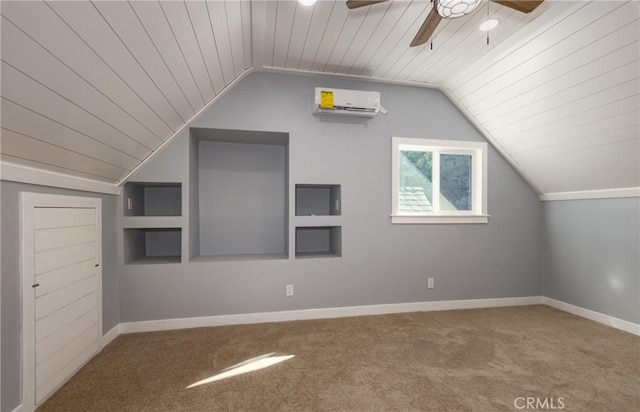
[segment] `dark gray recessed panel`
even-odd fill
[[[199,254],[203,255],[286,254],[287,201],[286,162],[286,146],[270,144],[235,143],[201,140],[198,147],[199,229]]]
[[[130,229],[124,229],[124,259],[126,264],[155,263],[180,263],[181,259],[181,238],[182,232],[180,228],[134,228]]]
[[[296,227],[296,257],[341,256],[341,227],[335,226],[330,227]]]
[[[337,215],[341,215],[341,189],[340,185],[296,184],[296,216],[310,216]]]
[[[160,183],[138,182],[130,182],[125,184],[123,200],[124,202],[123,208],[125,216],[181,216],[182,212],[182,187],[181,183]]]

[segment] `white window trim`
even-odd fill
[[[397,137],[392,137],[392,210],[391,219],[393,224],[488,224],[487,201],[487,142],[478,142]],[[440,154],[444,153],[459,154],[471,154],[473,163],[473,182],[472,198],[473,211],[448,212],[444,214],[416,214],[402,213],[398,212],[399,155],[401,150],[414,150],[418,151],[435,150]],[[433,183],[436,187],[439,177],[434,174]],[[434,163],[439,161],[439,156],[434,156]],[[438,201],[437,196],[434,201]]]

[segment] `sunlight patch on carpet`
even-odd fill
[[[262,355],[239,363],[222,370],[220,373],[194,383],[188,386],[187,389],[196,387],[224,379],[255,371],[266,368],[290,359],[296,355],[290,355],[274,356],[275,352],[263,355]]]

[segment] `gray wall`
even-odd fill
[[[618,199],[603,199],[547,202],[543,203],[543,292],[545,296],[635,323],[640,323],[640,198],[620,198]]]
[[[391,200],[391,136],[482,141],[482,137],[460,112],[438,91],[349,80],[264,73],[255,73],[245,78],[191,126],[198,127],[280,132],[289,133],[289,193],[294,194],[294,184],[342,184],[342,216],[329,217],[342,226],[342,258],[294,259],[295,225],[299,218],[293,216],[295,196],[289,197],[289,258],[280,260],[207,262],[185,260],[179,265],[122,265],[120,281],[121,317],[123,322],[201,316],[438,300],[535,296],[541,295],[541,207],[536,194],[494,149],[489,149],[489,223],[485,225],[394,225],[390,224]],[[189,180],[195,177],[188,164],[190,142],[186,132],[154,159],[132,181],[170,181],[183,183],[183,251],[197,229],[187,214],[197,212],[197,205],[190,205]],[[311,115],[314,86],[370,90],[379,90],[389,114],[371,119]],[[289,283],[295,284],[295,297],[285,297],[285,286]],[[427,289],[426,277],[435,277],[435,289]]]
[[[284,253],[286,244],[283,233],[285,225],[285,181],[286,155],[284,146],[272,145],[199,141],[199,209],[200,255],[220,255]]]
[[[66,195],[97,197],[102,198],[103,266],[103,332],[105,333],[120,322],[118,290],[118,278],[116,270],[116,229],[113,223],[116,219],[116,205],[119,201],[118,197],[113,196],[59,189],[2,181],[0,185],[1,197],[1,274],[0,281],[1,289],[1,363],[2,411],[11,411],[21,403],[21,329],[22,315],[20,265],[19,257],[20,253],[20,191]]]
[[[181,188],[172,186],[166,187],[152,187],[154,186],[144,188],[144,216],[181,216]]]

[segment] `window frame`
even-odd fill
[[[392,207],[391,220],[393,224],[488,224],[487,203],[487,150],[488,146],[486,142],[448,140],[396,137],[392,137]],[[398,208],[399,194],[400,163],[399,158],[401,151],[418,151],[433,152],[432,182],[433,186],[433,213],[415,213],[399,212]],[[466,155],[471,155],[472,167],[472,208],[468,211],[448,211],[444,212],[440,210],[440,158],[441,154]]]

